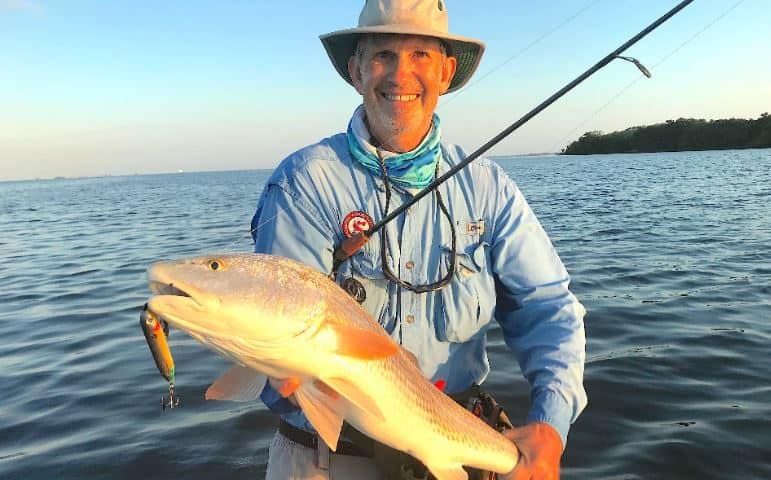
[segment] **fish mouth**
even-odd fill
[[[184,310],[201,312],[205,309],[203,304],[196,298],[191,289],[188,291],[178,284],[155,280],[149,281],[149,288],[154,294],[150,299],[149,303],[156,314],[162,316],[168,320],[171,313],[169,310],[176,311],[184,307]]]
[[[192,299],[192,295],[174,285],[173,283],[167,283],[157,280],[151,280],[149,283],[149,287],[152,292],[157,295],[166,295],[175,296],[188,297]]]
[[[165,262],[160,262],[151,266],[148,270],[148,286],[151,292],[157,296],[182,297],[190,300],[200,307],[202,303],[197,299],[196,290],[193,285],[187,284],[178,278],[175,278],[173,264]]]
[[[197,320],[206,309],[191,295],[174,285],[153,280],[149,285],[154,294],[147,301],[146,308],[158,317],[175,328],[182,330],[195,337],[204,333]]]
[[[175,325],[180,323],[182,318],[178,318],[182,312],[188,312],[182,316],[187,316],[192,312],[200,313],[204,308],[194,286],[176,280],[168,264],[159,263],[150,267],[148,271],[148,287],[153,294],[148,303],[150,310],[170,323]]]

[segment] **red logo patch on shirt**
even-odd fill
[[[349,239],[355,233],[359,233],[370,230],[374,225],[372,218],[364,212],[358,211],[348,213],[342,223],[342,230],[345,236]]]

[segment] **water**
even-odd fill
[[[576,157],[523,157],[498,160],[517,181],[555,243],[574,280],[573,289],[587,307],[588,358],[585,381],[591,403],[572,430],[563,462],[563,479],[724,478],[771,479],[771,235],[771,150],[734,151]],[[167,386],[155,368],[138,325],[139,306],[148,298],[144,269],[154,260],[220,251],[251,251],[248,224],[268,171],[249,171],[0,183],[0,386],[0,479],[262,478],[276,419],[260,405],[205,402],[201,393],[227,366],[226,362],[177,331],[170,338],[177,366],[177,384],[184,406],[172,412],[161,412],[160,399]],[[490,336],[492,363],[497,367],[487,384],[521,421],[527,408],[527,390],[497,330]]]

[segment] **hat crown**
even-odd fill
[[[368,27],[392,25],[408,25],[438,32],[449,32],[448,17],[446,6],[444,0],[367,0],[359,17],[359,27]]]

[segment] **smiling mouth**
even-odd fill
[[[420,96],[417,94],[397,95],[391,94],[381,93],[381,96],[385,99],[389,101],[396,102],[408,102],[416,100]]]

